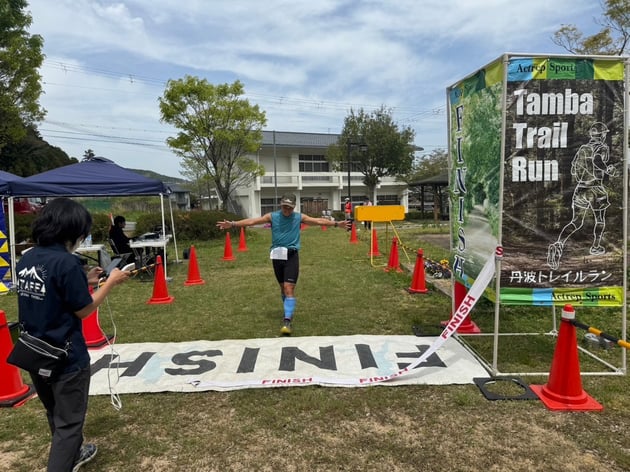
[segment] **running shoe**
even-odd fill
[[[83,465],[90,461],[96,456],[97,452],[97,446],[93,444],[84,444],[81,448],[79,457],[75,463],[73,467],[72,472],[77,472],[80,468]]]
[[[292,332],[292,327],[291,320],[289,319],[284,319],[283,324],[280,331],[282,335],[290,335]]]

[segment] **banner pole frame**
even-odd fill
[[[498,207],[499,222],[496,234],[498,246],[503,246],[503,222],[506,164],[508,150],[506,146],[508,119],[508,89],[509,72],[508,65],[515,59],[551,60],[558,59],[571,61],[588,60],[607,62],[621,68],[624,76],[621,81],[624,85],[623,99],[618,101],[624,118],[616,123],[623,125],[623,145],[617,148],[617,159],[621,159],[623,168],[623,184],[621,207],[623,241],[621,247],[623,262],[622,266],[623,276],[617,279],[617,287],[623,291],[619,305],[608,307],[614,309],[617,314],[621,308],[621,328],[623,341],[627,338],[628,247],[628,188],[630,157],[630,93],[630,58],[626,57],[603,55],[538,54],[512,53],[508,52],[474,72],[446,88],[446,96],[448,105],[447,126],[449,131],[448,148],[450,187],[454,186],[453,177],[456,156],[455,138],[460,135],[456,133],[454,112],[456,107],[461,105],[459,93],[470,92],[465,87],[484,74],[500,61],[503,75],[500,110],[501,116],[500,153],[501,159],[499,168],[500,178],[500,191],[498,197]],[[501,374],[498,368],[499,358],[499,339],[503,336],[530,334],[557,336],[556,305],[559,301],[555,297],[550,305],[552,328],[548,332],[532,333],[500,333],[501,277],[501,267],[506,261],[497,260],[495,272],[494,327],[493,333],[481,334],[458,334],[458,338],[464,339],[470,336],[493,336],[491,362],[476,354],[472,346],[467,346],[491,373]],[[581,351],[593,358],[612,371],[598,372],[584,372],[584,375],[627,375],[627,354],[623,348],[620,357],[620,366],[613,365],[584,348],[580,347]],[[456,214],[452,207],[450,228],[451,250],[454,255],[457,251],[456,230],[453,220]],[[602,80],[620,80],[606,78],[607,64],[603,68],[604,77],[598,76]],[[521,373],[503,375],[541,375],[537,372]],[[451,206],[458,204],[451,196]],[[532,302],[532,306],[547,304],[543,303]],[[561,286],[551,286],[558,290]],[[612,319],[617,317],[613,314]]]

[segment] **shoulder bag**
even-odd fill
[[[29,372],[34,373],[46,378],[49,378],[61,372],[65,366],[70,345],[68,342],[64,349],[56,347],[40,339],[29,334],[25,331],[22,331],[13,349],[7,358],[7,362]]]

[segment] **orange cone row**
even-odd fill
[[[537,395],[549,410],[578,411],[596,411],[603,410],[603,406],[585,392],[582,387],[578,353],[576,328],[571,321],[575,319],[574,308],[570,305],[564,305],[561,321],[548,381],[545,385],[531,385],[530,387]]]
[[[397,237],[394,237],[393,240],[387,267],[384,270],[387,272],[391,271],[395,271],[400,273],[404,272],[403,271],[400,266],[398,248],[398,241]]]
[[[375,228],[372,229],[371,238],[371,249],[369,253],[368,252],[368,256],[371,256],[376,257],[381,256],[381,254],[379,250],[377,233]]]
[[[241,227],[240,234],[239,244],[238,249],[239,252],[244,252],[248,251],[248,249],[246,243],[245,235],[245,231],[243,227]]]
[[[455,311],[464,300],[466,297],[468,290],[464,284],[457,280],[454,281],[453,290],[454,310],[451,314],[451,318]],[[475,322],[471,318],[469,313],[462,322],[457,330],[457,333],[464,334],[480,334],[481,330]],[[442,326],[446,326],[450,320],[440,322]]]
[[[359,240],[358,242],[356,227],[354,223],[354,221],[351,225],[351,234],[350,241],[348,241],[352,244],[358,244]]]
[[[232,249],[230,233],[226,231],[226,235],[224,247],[224,255],[222,259],[223,260],[227,261],[231,261],[235,260]]]
[[[114,335],[105,335],[99,323],[99,312],[98,308],[87,317],[82,320],[82,330],[88,349],[94,349],[99,348],[114,340]],[[92,287],[89,287],[90,293],[94,293]]]
[[[200,285],[205,284],[205,281],[201,278],[199,270],[195,247],[192,245],[190,249],[189,259],[188,274],[187,279],[183,285],[189,286],[194,285]]]
[[[21,377],[20,370],[16,367],[7,363],[6,360],[13,348],[13,343],[11,339],[9,327],[6,318],[5,312],[0,309],[0,380],[0,407],[16,407],[21,405],[36,394],[34,390],[30,385],[24,384]]]
[[[421,293],[427,293],[428,291],[426,287],[425,270],[424,266],[423,251],[422,249],[418,249],[416,262],[414,267],[414,271],[412,279],[411,286],[407,290],[410,294]]]
[[[175,299],[168,294],[167,284],[164,272],[164,269],[161,256],[157,255],[156,260],[153,292],[152,296],[147,303],[150,304],[169,304]]]

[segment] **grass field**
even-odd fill
[[[630,422],[630,382],[627,376],[583,375],[583,389],[605,406],[602,412],[551,412],[539,401],[488,401],[474,385],[343,388],[302,387],[185,394],[172,393],[123,395],[121,412],[111,407],[108,396],[90,397],[85,439],[99,445],[99,455],[83,470],[106,471],[571,471],[630,471],[630,444],[627,426]],[[136,278],[113,291],[100,313],[100,324],[107,333],[112,331],[110,316],[116,323],[118,343],[260,338],[277,337],[282,314],[279,292],[268,257],[269,229],[247,230],[247,252],[237,252],[238,234],[231,235],[236,262],[223,261],[224,240],[195,243],[200,272],[207,284],[185,288],[188,263],[168,264],[169,294],[176,298],[171,305],[148,305],[153,283]],[[348,233],[341,230],[312,228],[303,231],[294,336],[369,334],[411,334],[414,325],[427,334],[436,334],[451,311],[451,299],[431,286],[428,294],[407,294],[412,274],[382,271],[388,257],[376,258],[371,266],[365,232],[359,232],[360,244],[348,244]],[[44,469],[50,438],[42,406],[35,398],[19,408],[0,410],[0,470],[27,472]],[[549,372],[556,338],[540,334],[500,339],[498,369],[504,372]],[[501,307],[501,332],[544,333],[554,328],[550,308]],[[426,234],[427,230],[411,227],[398,230],[405,248],[423,248],[425,256],[438,261],[449,253]],[[579,319],[619,337],[620,310],[577,309]],[[494,304],[481,300],[472,315],[484,334],[493,331]],[[492,355],[492,337],[464,337],[464,342],[489,361]],[[0,297],[0,306],[10,321],[17,319],[15,294]],[[582,372],[603,370],[598,364],[581,355]],[[617,348],[596,353],[616,364],[621,353]],[[544,384],[546,376],[529,376],[522,378],[529,384]],[[389,250],[384,230],[379,229],[381,253]],[[180,256],[190,242],[178,241]],[[413,267],[415,253],[409,253]]]

